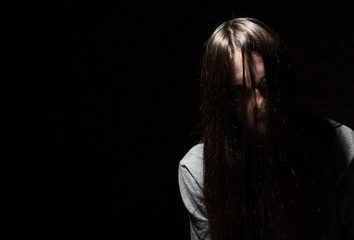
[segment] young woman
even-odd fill
[[[302,239],[354,239],[354,168],[350,161],[354,158],[354,132],[349,128],[334,121],[297,110],[293,83],[291,62],[285,43],[267,26],[258,20],[250,18],[236,18],[221,24],[215,29],[206,43],[201,76],[201,138],[200,143],[192,147],[179,163],[179,185],[182,198],[189,215],[191,239]]]

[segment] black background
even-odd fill
[[[344,2],[318,1],[296,1],[287,4],[253,0],[249,1],[128,1],[117,4],[52,4],[34,4],[10,5],[2,7],[2,67],[3,131],[4,140],[1,161],[1,187],[3,203],[1,215],[4,231],[15,239],[21,237],[43,239],[189,239],[188,218],[179,194],[177,176],[178,162],[198,138],[195,134],[198,112],[198,86],[199,62],[205,41],[218,24],[235,16],[255,17],[270,25],[288,44],[297,66],[297,80],[296,89],[301,107],[307,110],[317,112],[354,127],[353,96],[354,31],[351,7]]]

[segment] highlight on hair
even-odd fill
[[[253,18],[236,18],[223,23],[214,30],[205,45],[205,53],[202,60],[201,83],[201,140],[204,144],[204,200],[206,207],[212,239],[301,239],[301,227],[296,223],[300,212],[296,194],[298,182],[291,160],[292,145],[290,135],[291,114],[295,104],[289,54],[285,44],[270,28],[263,23]],[[242,54],[244,70],[246,65],[252,67],[252,54],[257,54],[263,58],[267,81],[265,94],[267,103],[268,125],[266,134],[256,137],[261,137],[261,144],[252,141],[254,133],[242,125],[238,118],[248,119],[245,111],[237,118],[234,107],[235,101],[245,107],[244,101],[234,99],[230,89],[230,84],[234,58],[236,50],[241,50]],[[253,89],[255,83],[251,75]]]

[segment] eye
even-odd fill
[[[241,86],[237,87],[236,87],[232,89],[231,90],[231,95],[234,100],[238,100],[240,99],[242,95],[243,87]]]
[[[258,89],[261,90],[268,88],[267,87],[267,82],[266,78],[262,78],[260,82],[257,86]]]

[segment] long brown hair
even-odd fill
[[[291,160],[291,135],[290,128],[292,111],[295,107],[295,101],[289,55],[285,43],[267,25],[253,18],[235,18],[220,25],[214,30],[205,45],[205,53],[202,60],[201,83],[201,125],[202,141],[204,145],[204,201],[206,206],[210,229],[212,239],[273,239],[301,239],[301,229],[296,222],[299,214],[299,205],[296,201],[297,178]],[[269,121],[266,134],[262,138],[262,144],[254,144],[251,140],[251,133],[243,126],[235,115],[234,105],[235,101],[230,90],[230,82],[236,48],[242,51],[244,66],[246,60],[252,67],[252,53],[256,53],[262,57],[267,77],[266,97],[267,101],[267,112]]]

